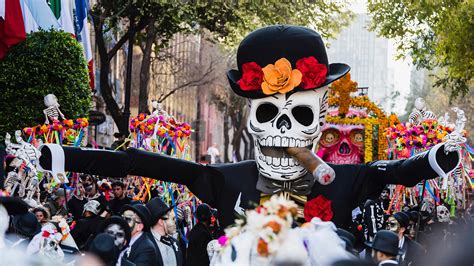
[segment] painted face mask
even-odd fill
[[[381,192],[380,197],[380,199],[384,200],[388,200],[389,198],[389,191],[385,189]]]
[[[449,223],[450,221],[450,213],[447,207],[443,206],[444,205],[440,205],[436,207],[437,213],[437,217],[439,222],[444,223]]]
[[[177,230],[176,226],[175,215],[173,210],[171,210],[168,214],[168,219],[165,220],[165,224],[166,230],[168,235],[172,235],[176,233]]]
[[[122,250],[126,243],[125,234],[125,232],[121,226],[116,224],[112,224],[108,226],[107,226],[104,232],[110,235],[115,238],[114,244],[120,249],[118,250]]]
[[[387,224],[388,230],[389,230],[393,232],[398,233],[400,229],[400,225],[398,221],[394,218],[393,217],[389,217],[388,219],[388,223]]]
[[[122,216],[126,222],[127,222],[129,226],[132,231],[134,230],[136,224],[137,216],[134,212],[130,210],[126,210],[122,215]]]
[[[291,94],[277,94],[263,98],[250,100],[250,114],[248,124],[248,129],[254,138],[255,150],[255,158],[261,175],[268,178],[283,181],[294,180],[306,174],[307,170],[285,152],[285,147],[304,147],[312,150],[317,143],[321,135],[321,129],[324,124],[327,111],[328,92],[328,88],[324,87],[316,90],[311,90],[298,92]]]

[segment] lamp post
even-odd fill
[[[128,45],[127,62],[126,76],[125,91],[125,103],[123,114],[123,128],[128,134],[128,125],[130,117],[131,112],[130,111],[130,102],[131,90],[132,74],[133,52],[133,46],[136,32],[135,23],[135,18],[138,14],[138,10],[136,9],[131,12],[130,18],[129,35]]]

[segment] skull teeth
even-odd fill
[[[259,139],[258,142],[261,146],[280,147],[307,147],[313,144],[311,140],[304,140],[292,138],[276,136],[277,137],[267,136],[269,137]]]

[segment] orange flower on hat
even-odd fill
[[[267,95],[271,95],[277,93],[281,93],[283,94],[291,91],[301,83],[302,77],[302,73],[296,69],[292,69],[291,64],[287,59],[283,58],[277,60],[274,65],[270,64],[263,68],[262,70],[264,74],[264,80],[262,86],[263,93]]]

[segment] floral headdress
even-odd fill
[[[310,89],[318,87],[326,81],[327,69],[326,65],[320,64],[316,58],[312,56],[308,57],[302,58],[296,62],[296,69],[292,69],[291,63],[286,58],[282,58],[276,61],[275,64],[269,64],[263,68],[255,62],[249,62],[242,65],[242,76],[238,83],[242,90],[249,91],[258,90],[262,90],[264,94],[269,95],[277,93],[288,93],[298,86],[303,89]]]

